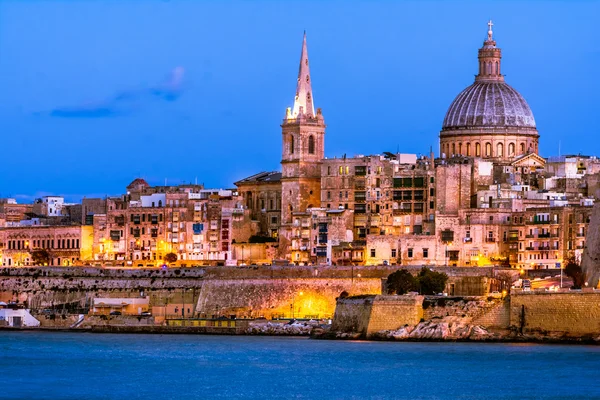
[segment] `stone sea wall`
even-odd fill
[[[510,310],[510,324],[516,329],[525,333],[538,333],[561,334],[576,336],[600,336],[600,291],[590,289],[579,292],[574,291],[561,293],[545,292],[519,292],[511,295]]]
[[[358,333],[367,337],[372,334],[381,330],[388,329],[392,326],[396,327],[404,325],[415,325],[422,319],[423,315],[423,308],[422,308],[423,296],[398,296],[378,295],[376,296],[360,296],[341,299],[338,299],[332,329],[333,331]]]
[[[517,292],[504,299],[488,297],[400,296],[374,296],[339,299],[331,331],[326,333],[327,337],[384,339],[395,340],[474,340],[559,342],[564,341],[594,343],[600,341],[600,291],[589,290],[580,292]],[[376,297],[386,297],[388,304],[384,307],[376,307]],[[420,320],[407,321],[407,315],[422,315]],[[394,304],[403,310],[401,314],[390,304]],[[374,319],[378,320],[379,324],[371,324]]]
[[[234,314],[238,316],[262,316],[269,319],[274,317],[317,318],[332,318],[336,304],[336,299],[344,291],[352,295],[380,293],[380,279],[358,279],[330,278],[326,279],[316,278],[299,278],[297,279],[212,279],[204,281],[198,297],[197,308],[198,313],[210,315],[215,310],[219,310],[222,315]]]

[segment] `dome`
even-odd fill
[[[148,187],[149,187],[149,185],[144,179],[140,178],[135,178],[127,187],[127,189],[139,187],[137,188]]]
[[[469,86],[458,95],[450,106],[444,120],[442,130],[449,130],[463,128],[506,128],[510,127],[523,128],[536,128],[533,114],[524,98],[514,89],[506,83],[499,81],[476,81],[473,85]]]

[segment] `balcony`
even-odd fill
[[[551,246],[551,250],[559,250],[559,246]]]
[[[525,250],[531,251],[535,250],[534,247],[528,246],[530,247],[525,247]]]
[[[530,235],[525,235],[525,238],[533,238],[536,236],[532,234],[528,234]]]
[[[463,239],[464,243],[470,243],[472,242],[472,238],[470,237],[465,238]]]
[[[550,246],[541,246],[537,248],[539,249],[537,250],[544,251],[548,251],[550,250]]]
[[[579,232],[575,235],[578,237],[585,237],[585,233],[581,232]]]
[[[538,238],[548,238],[550,237],[550,233],[539,233],[538,236]]]
[[[485,240],[486,243],[494,243],[496,242],[495,238],[487,237]]]

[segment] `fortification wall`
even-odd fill
[[[561,333],[572,336],[600,335],[600,291],[590,291],[557,293],[547,292],[523,292],[511,294],[510,317],[510,324],[524,333]]]
[[[331,318],[335,312],[336,299],[345,290],[349,295],[380,294],[380,279],[339,279],[301,278],[299,279],[217,279],[205,280],[200,291],[197,304],[197,313],[210,315],[218,310],[221,315],[235,314],[239,316],[264,316],[265,318],[280,317],[311,318]]]
[[[342,332],[355,332],[367,336],[378,331],[396,329],[405,325],[414,325],[418,323],[423,316],[423,307],[422,309],[423,296],[395,296],[379,295],[377,296],[363,296],[351,298],[338,299],[332,329],[333,331]]]

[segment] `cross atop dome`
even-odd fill
[[[487,22],[488,28],[488,41],[492,41],[493,40],[492,36],[493,36],[492,26],[494,25],[491,19],[490,19],[488,23]]]

